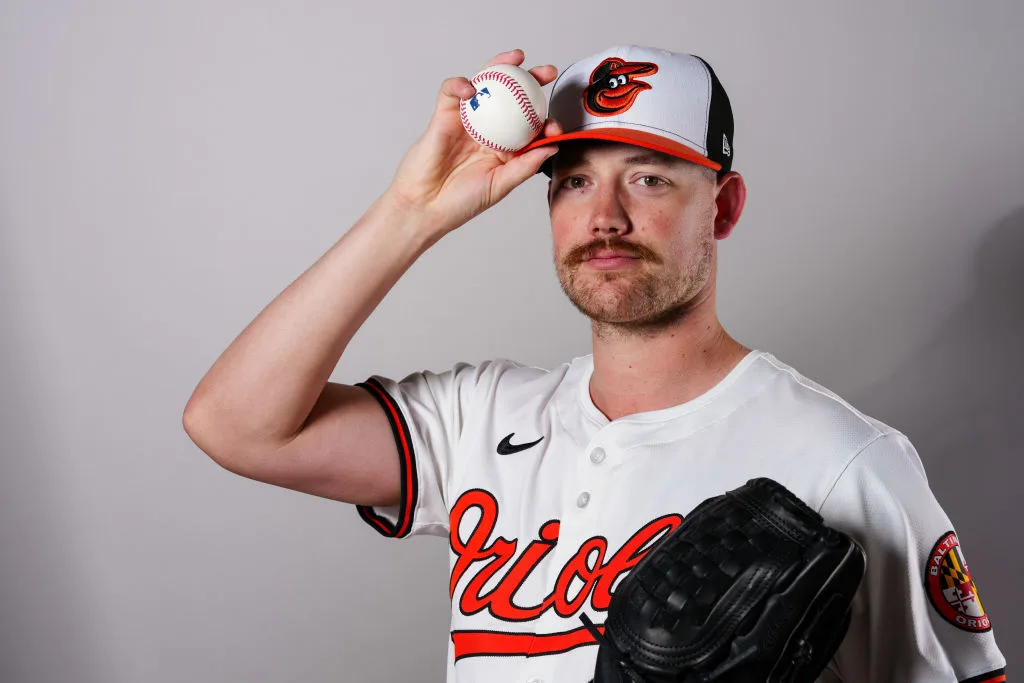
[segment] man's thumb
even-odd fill
[[[546,145],[512,158],[496,171],[495,187],[500,196],[495,199],[502,198],[529,178],[537,173],[544,162],[556,154],[558,150],[557,145]]]

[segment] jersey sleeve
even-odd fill
[[[384,536],[400,538],[420,534],[447,536],[449,525],[449,486],[454,473],[455,457],[464,425],[478,403],[475,399],[479,386],[495,376],[495,367],[512,361],[488,361],[477,366],[464,363],[456,364],[451,370],[438,374],[428,371],[413,373],[398,382],[376,374],[358,385],[371,393],[381,406],[389,420],[399,453],[401,478],[401,496],[399,505],[385,507],[357,506],[360,517]]]
[[[854,601],[851,626],[831,666],[843,683],[999,683],[1005,680],[1005,661],[996,644],[990,623],[950,521],[929,488],[920,458],[906,436],[894,430],[885,432],[868,444],[849,464],[826,497],[820,511],[827,523],[853,536],[864,548],[867,558],[866,574]]]

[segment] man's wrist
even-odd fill
[[[400,193],[389,188],[378,200],[371,209],[374,220],[386,225],[388,231],[404,241],[421,253],[438,241],[446,234],[457,227],[427,208],[406,198]]]

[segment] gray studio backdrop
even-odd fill
[[[386,186],[401,155],[424,128],[443,77],[471,74],[496,51],[522,46],[530,63],[564,64],[618,42],[651,44],[707,57],[728,89],[736,112],[735,165],[749,183],[749,203],[737,230],[720,245],[719,311],[726,328],[743,342],[774,354],[912,437],[937,495],[953,519],[1013,675],[1024,662],[1018,650],[1024,628],[1019,575],[1024,558],[1020,530],[1024,292],[1024,58],[1021,2],[611,2],[401,3],[3,0],[0,4],[0,402],[0,682],[9,683],[442,681],[447,633],[447,549],[443,539],[384,540],[361,522],[349,506],[253,482],[223,471],[192,444],[181,427],[181,410],[205,370],[261,308],[328,249]],[[403,279],[356,337],[332,378],[343,383],[500,356],[546,367],[589,352],[589,326],[563,298],[552,270],[543,178],[534,178],[492,211],[439,243]]]

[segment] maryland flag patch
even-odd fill
[[[933,606],[945,620],[961,629],[972,632],[984,632],[991,629],[991,625],[980,600],[976,587],[966,563],[955,532],[949,531],[938,540],[930,553],[925,572],[925,581],[926,591]]]

